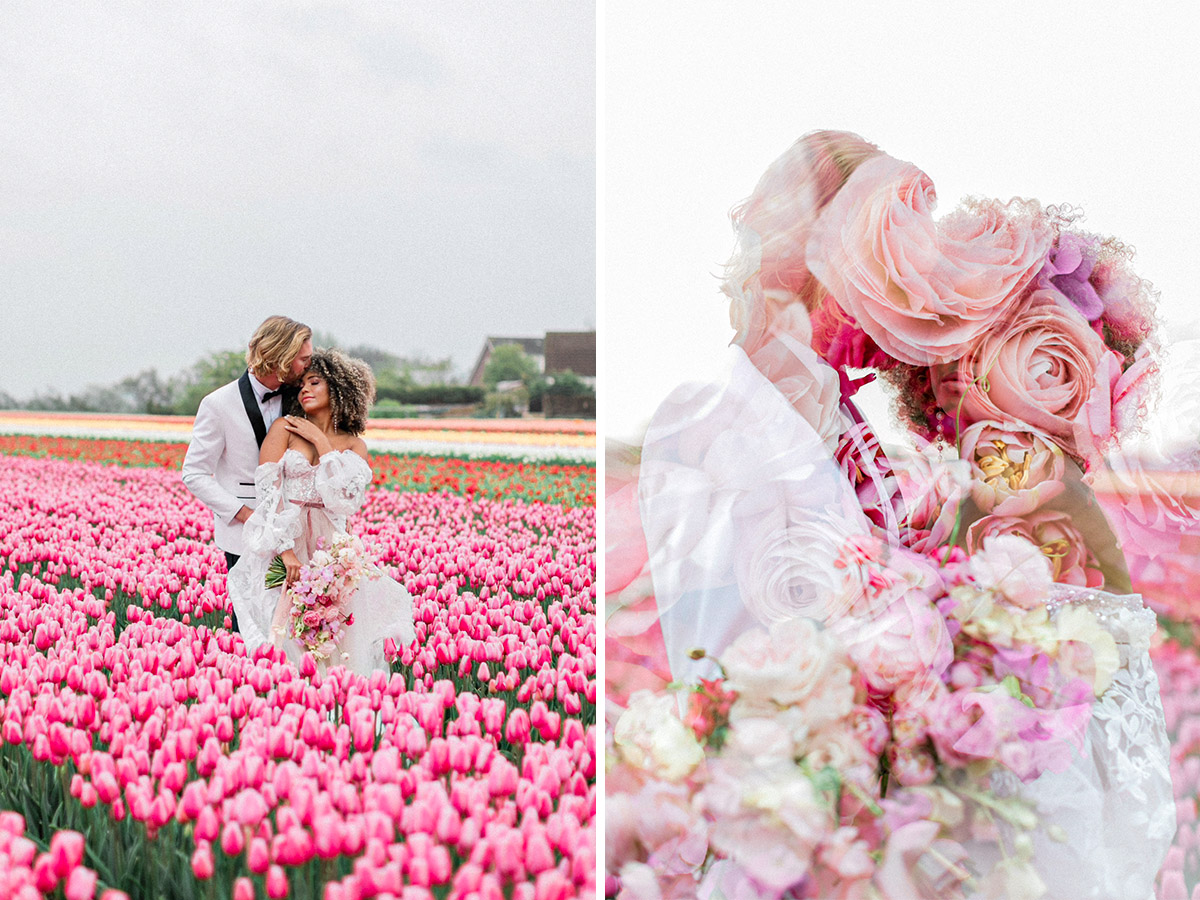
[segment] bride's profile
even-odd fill
[[[363,433],[374,392],[374,378],[366,363],[332,350],[317,350],[302,379],[298,398],[301,414],[286,415],[275,421],[263,442],[254,481],[259,504],[244,527],[246,552],[229,574],[228,589],[248,651],[269,642],[282,647],[298,665],[309,652],[321,665],[342,665],[364,674],[387,667],[384,650],[388,638],[400,646],[413,641],[412,599],[404,587],[375,569],[347,533],[346,519],[363,505],[372,476]],[[314,597],[313,582],[301,589],[300,578],[312,562],[320,575],[337,574],[333,588],[340,592],[339,601],[325,610],[298,609],[296,599]],[[349,584],[342,570],[353,571],[353,584]]]
[[[733,216],[738,246],[723,279],[735,335],[722,382],[680,387],[658,408],[624,482],[611,462],[608,512],[611,672],[642,666],[631,691],[616,690],[609,735],[608,891],[616,896],[1149,898],[1176,826],[1164,718],[1149,650],[1156,617],[1133,592],[1121,543],[1093,494],[1093,480],[1152,403],[1158,336],[1150,286],[1132,273],[1124,245],[1080,230],[1073,212],[1027,200],[971,200],[935,221],[933,184],[925,173],[852,133],[824,131],[805,135],[772,165]],[[896,417],[917,448],[889,459],[853,399],[859,388],[877,376],[894,387]]]

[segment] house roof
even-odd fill
[[[586,332],[547,332],[545,338],[545,360],[544,373],[549,374],[571,371],[577,375],[594,377],[596,373],[596,331]]]

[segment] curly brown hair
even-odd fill
[[[324,380],[328,388],[331,417],[336,430],[354,435],[361,435],[365,429],[369,410],[375,399],[375,380],[370,366],[361,359],[349,357],[335,349],[320,348],[315,350],[310,365],[305,374],[317,374]]]

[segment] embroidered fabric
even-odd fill
[[[246,552],[228,575],[228,590],[247,649],[251,651],[268,641],[284,647],[296,663],[304,654],[289,636],[290,608],[280,588],[266,589],[264,582],[271,559],[288,549],[294,550],[302,565],[307,563],[322,537],[328,541],[335,533],[346,531],[348,517],[364,504],[372,470],[359,455],[349,450],[326,454],[314,466],[299,450],[288,449],[277,463],[264,463],[256,469],[255,482],[260,502],[244,528]],[[398,646],[414,640],[411,595],[395,581],[383,575],[362,580],[349,606],[355,620],[347,629],[340,648],[342,659],[335,661],[362,673],[386,667],[383,649],[385,639],[392,638]]]

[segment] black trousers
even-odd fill
[[[241,556],[223,551],[227,565],[227,572],[232,569]],[[236,614],[231,603],[230,611],[232,626],[232,630],[235,634],[239,632],[238,622]]]

